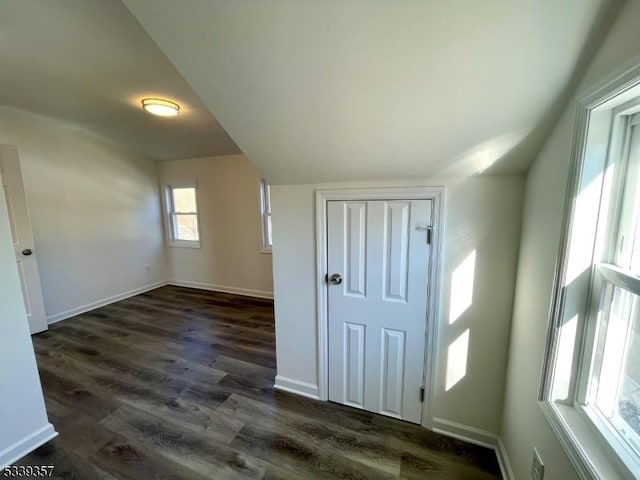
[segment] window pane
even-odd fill
[[[196,214],[174,214],[174,232],[175,240],[182,240],[195,241],[199,240],[199,236],[197,218]]]
[[[640,249],[638,243],[638,219],[640,195],[638,189],[638,183],[640,179],[640,126],[635,126],[630,129],[629,150],[629,156],[625,178],[619,228],[616,249],[616,265],[626,269],[630,268],[636,273],[640,273]]]
[[[261,180],[260,187],[260,194],[261,200],[260,205],[262,217],[261,228],[262,226],[262,248],[269,249],[272,245],[272,234],[271,211],[270,186],[263,180]]]
[[[632,330],[631,330],[625,357],[625,366],[623,370],[623,374],[620,397],[618,404],[619,414],[622,419],[631,429],[636,435],[640,435],[640,322],[635,321]]]
[[[196,201],[195,188],[191,187],[185,188],[172,188],[173,204],[174,212],[196,212]]]
[[[264,189],[265,201],[264,199],[265,207],[265,213],[271,214],[271,210],[270,189],[270,185],[265,183],[264,185]]]
[[[594,378],[594,403],[601,414],[608,419],[612,426],[633,448],[640,449],[640,323],[638,319],[638,296],[618,287],[613,287],[612,303],[608,306],[596,352],[602,357],[596,363],[598,370]]]

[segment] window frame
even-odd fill
[[[182,180],[180,181],[172,181],[164,183],[164,202],[165,218],[167,241],[169,247],[190,248],[201,248],[202,234],[200,222],[200,213],[198,205],[198,189],[196,180]],[[175,215],[195,215],[198,232],[198,239],[194,240],[176,239],[176,232]],[[182,188],[194,188],[195,196],[196,212],[175,212],[173,205],[173,190]]]
[[[261,239],[260,252],[270,254],[272,253],[272,222],[269,221],[272,217],[270,190],[270,185],[263,179],[259,179],[259,200],[260,212],[261,234]],[[269,237],[271,237],[271,242],[269,241]]]
[[[608,265],[617,240],[618,224],[621,217],[621,194],[615,193],[614,187],[624,186],[623,174],[618,167],[612,176],[608,170],[613,157],[628,156],[626,137],[633,115],[640,111],[640,57],[634,59],[613,75],[577,99],[572,155],[562,228],[559,254],[557,259],[545,354],[538,403],[581,478],[590,480],[611,479],[633,479],[640,470],[640,457],[607,425],[605,420],[594,414],[594,408],[581,405],[586,403],[596,343],[595,331],[597,314],[600,310],[605,279],[614,280],[613,285],[629,283],[629,276]],[[566,319],[564,310],[567,302],[567,273],[577,200],[587,167],[595,155],[595,162],[602,162],[602,176],[598,207],[613,213],[603,220],[602,210],[598,212],[598,219],[592,240],[593,245],[588,287],[583,293],[585,297],[583,319],[577,326],[570,377],[566,401],[553,400],[552,392],[562,324]],[[607,150],[594,155],[595,148],[589,144],[592,126],[596,122],[608,122]],[[632,292],[640,291],[640,283],[634,281]]]

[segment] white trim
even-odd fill
[[[298,395],[316,400],[319,400],[318,391],[318,386],[313,384],[292,379],[278,374],[275,379],[274,389]]]
[[[318,364],[317,368],[319,400],[328,400],[328,344],[327,331],[328,327],[327,288],[324,278],[327,262],[327,202],[333,200],[383,200],[406,199],[430,199],[433,203],[432,227],[434,231],[429,276],[428,305],[426,315],[426,353],[424,373],[425,397],[422,414],[422,425],[428,428],[432,425],[430,410],[432,404],[433,384],[432,379],[435,379],[435,367],[437,360],[437,345],[440,283],[443,241],[444,205],[445,187],[397,187],[395,188],[360,188],[321,190],[316,190],[316,294],[317,304]]]
[[[474,444],[480,446],[494,449],[497,445],[497,435],[487,431],[437,417],[434,417],[432,431]]]
[[[180,281],[176,280],[169,280],[155,283],[125,292],[56,314],[47,317],[47,321],[49,325],[116,302],[137,295],[168,285],[199,289],[239,295],[267,299],[273,299],[273,292],[247,289],[219,285]]]
[[[16,462],[47,442],[58,436],[52,424],[48,423],[45,426],[27,436],[0,452],[0,471]]]
[[[429,280],[430,288],[428,292],[427,334],[424,383],[425,387],[425,400],[423,404],[422,420],[421,425],[427,428],[431,428],[432,420],[431,407],[433,403],[433,393],[435,389],[436,367],[438,360],[437,350],[439,334],[440,302],[440,293],[442,261],[444,255],[445,221],[445,207],[446,191],[443,186],[433,199],[434,205],[432,223],[433,227],[432,246],[433,250],[430,267]]]
[[[502,475],[505,480],[515,480],[516,478],[510,462],[506,448],[501,438],[498,436],[497,441],[496,452],[497,458],[501,471]]]
[[[508,480],[515,480],[515,476],[509,460],[505,446],[500,437],[493,433],[473,427],[450,421],[445,419],[434,417],[432,431],[437,433],[473,444],[494,450],[496,455],[503,479]]]
[[[600,81],[588,87],[577,96],[578,104],[589,109],[594,109],[612,99],[627,91],[637,85],[640,74],[640,56],[636,56],[630,60],[610,75],[604,78]],[[625,103],[621,100],[620,104]]]
[[[174,280],[169,280],[166,284],[174,286],[199,289],[245,296],[267,299],[273,299],[274,297],[273,292],[235,287],[195,282]]]
[[[200,249],[202,244],[202,230],[201,228],[198,195],[199,188],[197,184],[197,178],[186,180],[167,181],[163,183],[162,194],[163,198],[161,203],[164,216],[165,231],[167,242],[167,246],[171,248],[191,248]],[[193,188],[195,192],[196,211],[192,212],[196,217],[198,232],[198,240],[183,240],[174,238],[174,226],[172,216],[173,207],[172,190],[175,188]]]
[[[200,249],[202,248],[200,240],[171,240],[167,247],[170,248],[187,248]]]
[[[574,442],[579,443],[576,439],[571,439],[573,433],[563,425],[563,420],[553,411],[553,407],[547,401],[539,401],[538,404],[549,424],[572,464],[582,479],[587,479],[598,480],[598,475],[592,463],[584,460],[574,447]]]
[[[597,265],[597,269],[605,281],[619,287],[631,292],[635,295],[640,295],[640,277],[635,276],[632,272],[614,265],[602,263]]]
[[[596,427],[585,422],[581,415],[572,406],[557,404],[553,405],[547,401],[542,401],[538,404],[574,467],[582,479],[594,480],[609,479],[618,479],[622,478],[630,480],[636,478],[633,473],[620,470],[619,466],[611,462],[611,458],[618,456],[611,446],[600,437]]]
[[[168,281],[161,281],[131,290],[87,304],[56,314],[47,317],[47,321],[49,325],[53,324],[58,322],[75,316],[116,302],[167,285]]]

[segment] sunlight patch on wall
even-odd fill
[[[467,363],[470,331],[467,328],[457,339],[452,342],[448,348],[445,392],[448,391],[461,381],[466,376],[467,370]]]
[[[466,176],[482,173],[496,163],[521,143],[526,136],[530,133],[530,129],[519,129],[495,137],[479,144],[467,150],[457,157],[453,164],[445,169],[441,173],[445,175]]]
[[[602,181],[603,174],[601,171],[596,178],[589,183],[589,185],[582,189],[575,201],[575,207],[569,247],[569,254],[565,281],[565,285],[569,285],[591,266],[593,254],[593,244],[585,239],[594,238],[597,225],[597,216],[599,211]]]
[[[476,259],[476,250],[473,250],[454,271],[452,275],[450,301],[450,307],[449,324],[453,324],[471,305],[473,300],[473,293]]]
[[[569,393],[570,383],[573,365],[573,356],[577,330],[578,318],[577,314],[562,325],[560,332],[558,351],[558,357],[554,374],[553,387],[553,397],[555,400],[559,399],[563,400],[568,398]]]

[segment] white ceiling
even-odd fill
[[[194,92],[120,0],[1,0],[0,5],[0,104],[7,105],[62,119],[85,126],[119,145],[152,158],[171,159],[238,153],[238,148]],[[140,98],[158,96],[174,100],[182,106],[180,115],[173,118],[152,117],[140,109]]]
[[[568,83],[603,5],[614,3],[607,0],[280,0],[254,1],[202,0],[123,0],[129,8],[242,149],[272,183],[287,183],[402,178],[448,173],[518,173],[526,169],[545,137],[533,135],[549,118]]]

